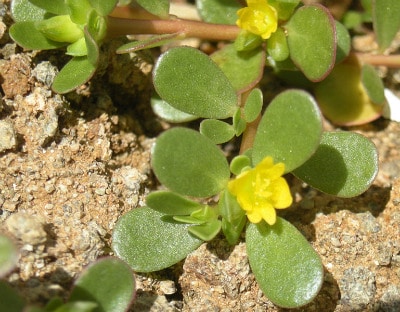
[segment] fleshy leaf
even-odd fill
[[[268,53],[274,60],[278,62],[286,60],[288,58],[290,53],[285,32],[284,31],[281,27],[278,27],[277,31],[273,33],[267,42],[267,51]]]
[[[372,5],[373,24],[378,43],[382,51],[388,48],[395,36],[400,29],[400,1],[396,0],[373,0]]]
[[[18,253],[12,241],[7,237],[3,235],[0,235],[0,278],[2,277],[11,271],[15,266],[17,262],[18,258]]]
[[[265,53],[261,47],[247,51],[238,51],[232,43],[219,50],[211,55],[212,60],[218,65],[227,77],[236,91],[242,93],[254,87],[260,80],[262,76],[265,64]]]
[[[310,81],[322,81],[330,72],[334,65],[336,57],[336,40],[335,21],[327,9],[320,5],[315,4],[302,7],[296,11],[287,24],[288,39],[288,43],[290,51],[290,56],[293,61]]]
[[[152,14],[153,14],[162,18],[168,18],[169,14],[169,9],[170,5],[169,4],[169,0],[137,0],[136,2],[142,7],[146,10]]]
[[[10,7],[12,17],[15,22],[19,22],[36,21],[43,20],[45,16],[46,12],[45,10],[38,7],[33,4],[28,0],[14,0],[12,1],[11,2],[11,9]]]
[[[242,118],[242,114],[240,108],[239,110],[238,108],[233,117],[233,127],[237,136],[239,136],[245,131],[247,124],[245,120],[245,119]]]
[[[251,159],[246,155],[241,154],[233,158],[230,164],[230,171],[235,175],[239,175],[244,168],[252,166],[251,165]]]
[[[221,144],[227,142],[233,138],[235,134],[235,131],[232,125],[222,121],[214,119],[206,119],[201,122],[200,127],[200,133],[204,135],[210,139],[214,144]]]
[[[296,8],[299,4],[301,0],[269,0],[269,3],[277,9],[279,20],[284,20],[284,21],[288,20],[293,13]]]
[[[226,185],[230,176],[229,167],[226,159],[222,152],[215,146],[213,142],[206,137],[195,131],[187,128],[176,127],[169,130],[160,135],[155,144],[152,155],[152,166],[155,173],[160,182],[173,191],[183,195],[198,197],[206,197],[214,195],[221,191]]]
[[[314,93],[323,115],[336,124],[341,125],[357,125],[366,123],[376,119],[381,115],[383,106],[374,104],[370,99],[366,91],[361,82],[361,68],[356,56],[350,55],[346,60],[336,65],[334,69],[331,73],[324,81],[320,82],[314,86]]]
[[[222,230],[229,244],[232,245],[236,244],[246,223],[247,218],[243,209],[239,205],[235,197],[228,191],[224,190],[220,195],[220,199],[218,204],[219,212],[222,217]]]
[[[85,55],[81,57],[75,57],[66,64],[59,73],[54,80],[52,87],[53,91],[61,94],[69,92],[75,89],[88,81],[93,75],[96,69],[96,68],[89,60]]]
[[[361,71],[361,80],[364,87],[368,95],[372,101],[376,104],[383,104],[385,100],[384,90],[384,86],[382,80],[378,75],[374,67],[368,64],[363,64]]]
[[[258,117],[261,112],[263,104],[263,95],[261,90],[257,88],[254,88],[247,97],[243,112],[245,120],[249,123],[253,121]]]
[[[114,229],[112,247],[116,255],[128,263],[136,272],[148,272],[157,271],[168,267],[178,262],[183,259],[191,252],[196,249],[201,245],[202,241],[189,234],[188,229],[188,225],[176,222],[172,220],[162,220],[163,214],[147,207],[141,207],[130,211],[119,219]]]
[[[191,47],[177,47],[169,50],[160,56],[153,71],[153,78],[155,89],[161,98],[177,109],[199,117],[221,119],[232,117],[237,108],[237,97],[234,89],[228,79],[217,65],[205,54]]]
[[[53,41],[47,38],[43,33],[36,29],[34,21],[27,21],[23,22],[19,22],[12,25],[9,30],[10,35],[13,40],[19,45],[26,49],[31,50],[46,50],[59,48],[68,44],[66,43]]]
[[[341,62],[342,61],[349,55],[351,48],[351,39],[350,35],[348,31],[344,25],[337,21],[336,22],[337,42],[336,60],[336,64]]]
[[[153,209],[166,215],[189,215],[193,212],[202,208],[202,205],[194,201],[190,200],[175,193],[167,191],[157,191],[151,193],[147,196],[146,201],[147,206]]]
[[[216,219],[202,224],[190,226],[187,230],[193,235],[204,241],[209,241],[211,240],[220,232],[221,228],[221,221]]]
[[[251,268],[261,289],[268,299],[278,306],[288,308],[294,308],[302,306],[312,301],[318,293],[323,283],[323,267],[320,259],[318,255],[301,233],[291,224],[283,219],[278,217],[276,222],[272,227],[263,222],[256,224],[250,223],[246,232],[246,242],[247,252]]]
[[[72,21],[77,24],[86,24],[88,16],[88,14],[92,8],[89,2],[89,0],[65,0],[65,1],[69,8],[69,14]]]
[[[288,90],[278,95],[268,106],[260,122],[255,138],[253,148],[253,164],[255,165],[267,156],[271,156],[275,163],[282,162],[285,164],[285,172],[289,172],[301,165],[314,153],[318,146],[322,132],[322,126],[320,113],[317,105],[311,95],[303,91],[297,90]]]
[[[135,282],[133,273],[130,267],[120,259],[112,257],[108,257],[99,260],[86,268],[76,281],[68,302],[85,301],[91,301],[97,303],[102,311],[109,312],[127,311],[128,308],[133,300],[135,292]]]
[[[97,12],[100,16],[105,16],[109,14],[114,8],[117,4],[118,0],[89,0],[89,1],[91,5]]]
[[[197,119],[198,117],[181,111],[173,107],[156,95],[154,95],[151,99],[151,106],[155,114],[168,122],[173,123],[181,123],[191,121]]]
[[[23,299],[6,281],[0,280],[0,311],[15,312],[20,312],[24,310],[25,303]]]
[[[327,132],[323,134],[320,145],[314,155],[304,164],[293,172],[296,176],[313,187],[323,192],[341,197],[352,197],[360,194],[367,190],[373,181],[378,171],[378,157],[376,149],[373,143],[362,135],[351,132]]]
[[[226,24],[234,25],[238,17],[236,13],[242,7],[238,1],[226,0],[196,0],[196,5],[202,20],[209,23]]]
[[[52,1],[46,0],[29,0],[32,4],[46,11],[47,12],[57,15],[61,15],[68,14],[68,8],[64,0],[50,0]]]

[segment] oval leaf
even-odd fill
[[[260,80],[263,74],[265,63],[265,52],[261,47],[247,51],[238,51],[232,43],[219,50],[211,55],[212,60],[220,67],[234,88],[238,93],[242,93],[254,87]]]
[[[389,47],[389,46],[396,35],[400,28],[400,1],[396,0],[374,0],[372,8],[373,24],[378,43],[382,51]]]
[[[89,60],[87,56],[81,57],[75,57],[68,62],[62,69],[58,74],[54,80],[52,87],[53,91],[61,94],[69,92],[75,89],[88,81],[93,75],[96,69],[95,65]]]
[[[9,283],[3,280],[0,280],[0,311],[15,312],[20,312],[24,310],[25,303],[23,298],[19,295],[15,289],[11,287]]]
[[[214,145],[212,141],[194,130],[177,127],[164,132],[157,140],[153,150],[152,159],[152,164],[154,172],[160,182],[173,191],[183,195],[198,197],[208,197],[216,194],[226,186],[230,176],[228,163],[222,152]]]
[[[188,229],[188,225],[168,220],[162,221],[163,214],[160,213],[147,207],[142,207],[130,211],[119,219],[114,229],[112,247],[116,255],[128,263],[135,271],[142,272],[148,272],[157,271],[168,267],[178,262],[183,259],[191,252],[196,249],[201,245],[202,241],[189,234]]]
[[[29,0],[32,4],[46,11],[47,12],[57,15],[61,15],[68,14],[68,8],[64,0],[54,0],[50,1],[46,0]]]
[[[191,121],[197,119],[198,117],[181,111],[173,107],[159,97],[159,96],[156,95],[151,98],[151,106],[153,110],[154,113],[161,118],[171,123],[181,123]]]
[[[13,24],[10,28],[9,33],[12,39],[19,45],[26,49],[31,50],[46,50],[59,48],[68,44],[66,43],[53,41],[49,39],[41,32],[35,28],[35,21],[27,21],[25,22],[20,22]]]
[[[283,162],[285,165],[285,172],[289,172],[301,165],[313,154],[318,146],[322,132],[322,126],[320,113],[317,105],[311,95],[303,91],[297,90],[289,90],[280,94],[269,104],[260,122],[255,138],[253,148],[253,164],[255,165],[267,156],[271,156],[275,162]]]
[[[312,301],[319,291],[323,282],[323,267],[320,259],[318,255],[301,233],[292,225],[288,222],[278,217],[276,222],[272,227],[263,222],[256,224],[250,223],[246,232],[246,245],[250,266],[261,289],[270,301],[277,305],[286,308],[293,308],[302,306]]]
[[[162,18],[168,18],[169,16],[169,9],[170,7],[169,0],[137,0],[136,2],[146,10],[152,14],[153,14]]]
[[[91,301],[97,303],[101,311],[110,312],[126,311],[133,300],[135,292],[135,282],[132,270],[126,263],[116,258],[109,257],[102,259],[87,267],[76,281],[70,297],[69,302],[84,301]]]
[[[15,0],[11,1],[11,9],[10,7],[11,14],[15,22],[36,21],[43,20],[45,16],[46,11],[45,10],[38,7],[33,4],[28,0]]]
[[[203,21],[210,23],[225,24],[235,25],[236,21],[238,17],[236,13],[242,6],[239,1],[225,0],[197,0],[196,5],[200,15]]]
[[[376,149],[372,142],[360,134],[349,132],[327,132],[323,134],[320,145],[314,155],[305,163],[293,172],[296,176],[320,191],[330,194],[342,197],[352,197],[360,194],[367,190],[373,181],[378,171],[378,157]]]
[[[104,16],[108,15],[114,8],[117,4],[118,0],[89,0],[90,3],[92,7],[96,10],[99,15]]]
[[[147,206],[157,211],[167,215],[189,215],[193,212],[202,208],[202,205],[194,201],[190,200],[175,193],[167,191],[157,191],[151,193],[147,196],[146,201]]]
[[[336,66],[327,78],[314,86],[314,93],[323,114],[334,123],[340,125],[357,125],[366,123],[376,119],[381,115],[383,106],[372,103],[362,84],[360,79],[361,75],[361,70],[360,65],[357,59],[353,54],[348,58]]]
[[[257,88],[254,88],[249,94],[246,100],[243,111],[245,120],[249,123],[254,121],[260,114],[262,109],[263,103],[263,95],[261,90]]]
[[[214,144],[221,144],[226,142],[233,138],[235,134],[235,131],[232,125],[222,121],[214,119],[206,119],[201,122],[200,127],[200,133],[204,135],[210,139]]]
[[[312,81],[321,81],[327,76],[332,69],[334,65],[336,57],[336,38],[335,21],[327,9],[320,5],[304,6],[297,10],[287,24],[288,38],[288,43],[290,52],[290,56],[293,61],[300,69],[304,73],[306,77]]]
[[[169,50],[160,57],[155,66],[153,73],[154,86],[160,97],[174,107],[181,111],[200,117],[221,119],[232,117],[236,110],[237,106],[237,97],[234,89],[228,79],[217,65],[205,54],[193,48],[187,47],[177,47]]]
[[[376,71],[373,66],[367,64],[363,64],[361,71],[361,80],[364,87],[366,91],[372,102],[376,104],[383,104],[385,100],[384,89],[384,85],[381,79]]]

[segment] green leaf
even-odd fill
[[[351,55],[342,62],[337,64],[329,76],[324,80],[314,85],[314,93],[323,115],[337,125],[357,125],[366,123],[376,119],[382,114],[383,105],[377,105],[372,102],[367,93],[361,81],[361,66],[356,56]]]
[[[237,92],[242,93],[254,87],[260,80],[264,71],[265,61],[265,55],[264,50],[260,47],[247,51],[238,51],[232,43],[219,50],[211,55],[211,59],[219,66]]]
[[[376,104],[383,104],[385,101],[384,89],[384,85],[381,79],[378,75],[374,67],[368,64],[363,64],[361,71],[361,81],[368,95],[372,101]]]
[[[376,176],[378,171],[378,157],[376,149],[372,142],[360,134],[349,132],[327,132],[323,134],[320,145],[314,155],[305,163],[293,172],[296,176],[313,187],[323,192],[341,197],[351,197],[359,195],[368,189]]]
[[[242,6],[239,1],[225,0],[196,0],[196,5],[199,13],[203,21],[210,23],[224,24],[235,25],[236,21],[238,17],[236,13]]]
[[[46,12],[45,10],[38,7],[33,4],[28,0],[14,0],[12,1],[11,2],[11,9],[10,7],[11,14],[15,22],[19,22],[36,21],[43,20],[45,17]]]
[[[245,120],[245,119],[242,118],[242,114],[241,109],[237,109],[233,117],[233,127],[237,136],[239,136],[245,131],[247,124]]]
[[[278,13],[278,17],[280,21],[281,20],[285,21],[289,19],[300,2],[300,0],[268,0],[269,4],[275,7]]]
[[[239,175],[242,171],[244,168],[252,166],[251,165],[251,159],[246,155],[241,154],[233,158],[230,164],[230,171],[235,175]]]
[[[273,158],[275,163],[282,162],[285,164],[285,172],[289,172],[301,165],[314,153],[318,146],[322,132],[321,116],[318,107],[311,95],[303,91],[297,90],[289,90],[279,94],[268,106],[260,122],[255,138],[253,148],[253,164],[255,165],[269,155]]]
[[[249,123],[255,120],[260,114],[262,109],[263,103],[263,95],[261,90],[257,88],[254,88],[249,94],[247,98],[245,103],[243,112],[244,114],[244,119]]]
[[[160,213],[147,207],[141,207],[130,211],[119,219],[113,231],[113,236],[112,247],[116,255],[128,263],[136,272],[148,272],[157,271],[168,267],[176,263],[185,258],[188,254],[196,249],[202,244],[202,240],[197,239],[188,233],[188,225],[175,222],[171,220],[162,221],[163,214]]]
[[[149,194],[146,199],[146,205],[151,208],[157,211],[166,215],[188,215],[199,209],[201,209],[203,205],[196,202],[188,199],[178,194],[168,191],[157,191]]]
[[[68,14],[68,8],[64,0],[50,0],[52,1],[46,0],[29,0],[32,4],[46,11],[47,12],[57,15],[63,15]]]
[[[232,116],[235,112],[237,108],[237,97],[234,89],[225,75],[211,59],[205,54],[191,47],[175,47],[162,54],[158,60],[153,71],[153,78],[155,88],[160,97],[178,110],[200,117],[207,118],[224,119]]]
[[[23,311],[25,304],[25,303],[23,299],[6,281],[0,280],[0,311],[15,312],[19,312]]]
[[[93,40],[97,42],[101,42],[103,40],[107,33],[107,24],[106,17],[104,17],[100,15],[94,10],[92,10],[89,14],[88,18],[87,29],[90,34],[93,38]]]
[[[151,106],[153,110],[154,113],[161,118],[171,123],[181,123],[191,121],[197,119],[198,117],[181,111],[175,108],[170,105],[165,101],[161,99],[158,95],[154,95],[151,99]]]
[[[212,221],[197,225],[190,226],[188,229],[189,233],[190,233],[195,236],[204,241],[209,241],[213,239],[220,232],[221,228],[221,221],[219,220],[212,220]]]
[[[12,241],[7,237],[3,235],[0,235],[0,278],[4,276],[12,270],[15,266],[17,262],[18,258],[18,253],[16,248]]]
[[[83,32],[81,28],[76,24],[72,21],[69,15],[60,15],[58,16],[54,16],[44,20],[38,21],[35,24],[36,29],[43,33],[45,36],[51,40],[59,42],[65,42],[72,43],[78,40],[83,36]]]
[[[348,31],[344,25],[337,21],[336,22],[337,42],[336,60],[336,64],[340,62],[346,58],[349,54],[351,49],[351,39],[350,35]]]
[[[91,5],[97,12],[100,16],[106,16],[111,13],[117,4],[118,0],[89,0],[89,1]]]
[[[372,3],[373,24],[378,43],[381,50],[382,51],[389,47],[392,41],[400,29],[400,1],[396,0],[374,0]]]
[[[89,12],[93,9],[92,8],[89,2],[89,0],[65,0],[65,1],[68,6],[69,10],[69,14],[72,21],[77,24],[86,24],[88,17]]]
[[[124,262],[119,259],[112,257],[108,257],[99,260],[87,267],[82,273],[76,281],[68,302],[75,302],[90,301],[97,304],[99,307],[96,311],[112,312],[127,311],[134,297],[135,291],[135,282],[133,273],[130,267]]]
[[[84,36],[87,49],[87,58],[89,62],[94,66],[92,67],[97,67],[98,62],[99,58],[99,47],[91,32],[90,33],[86,27],[84,30]]]
[[[87,82],[93,75],[96,69],[96,67],[89,61],[88,57],[84,56],[80,57],[75,57],[66,64],[59,73],[54,80],[52,87],[53,91],[60,94],[67,93],[73,90]]]
[[[88,53],[85,37],[83,37],[73,43],[68,45],[67,48],[66,54],[72,56],[86,56]]]
[[[309,5],[304,6],[297,10],[287,24],[288,42],[290,52],[290,56],[293,61],[310,81],[322,81],[330,72],[334,65],[336,57],[336,48],[335,21],[327,9],[320,5]]]
[[[222,217],[222,230],[227,240],[230,245],[235,245],[239,238],[246,223],[247,219],[245,212],[240,206],[235,198],[229,191],[225,190],[220,194],[220,199],[218,204],[219,212]]]
[[[34,21],[28,21],[24,22],[19,22],[10,26],[9,33],[12,39],[19,45],[26,49],[31,50],[43,50],[56,49],[67,45],[67,43],[53,41],[47,38],[43,33],[36,29]]]
[[[167,19],[169,16],[169,0],[137,0],[136,2],[142,7],[150,13],[160,17],[160,18]]]
[[[130,42],[119,47],[116,52],[117,54],[121,54],[134,52],[139,51],[145,49],[149,49],[154,47],[158,47],[166,44],[173,40],[174,40],[182,34],[178,33],[172,33],[174,34],[169,34],[155,35],[145,39],[136,41]]]
[[[278,217],[276,222],[272,227],[263,222],[256,224],[250,223],[246,232],[246,245],[250,266],[261,289],[268,299],[278,306],[286,308],[294,308],[302,306],[312,301],[318,293],[323,283],[323,267],[320,259],[318,255],[301,233],[292,225],[283,219]]]
[[[221,144],[227,142],[233,138],[235,134],[235,131],[232,125],[222,121],[214,119],[204,119],[200,124],[200,133],[204,135],[210,139],[214,144]]]
[[[184,195],[198,197],[208,197],[216,194],[222,190],[226,185],[230,176],[228,163],[223,153],[214,145],[212,141],[194,130],[179,127],[175,127],[165,132],[159,136],[153,149],[152,160],[152,166],[155,174],[162,184],[177,193]]]
[[[74,302],[70,302],[66,303],[54,310],[54,312],[88,312],[95,311],[95,310],[98,306],[95,302],[87,301],[76,301]],[[30,310],[29,310],[29,312],[35,312]]]
[[[271,36],[267,41],[267,51],[270,56],[276,61],[278,62],[286,60],[289,56],[290,53],[285,32],[284,31],[281,27],[278,27],[277,31],[271,34]]]

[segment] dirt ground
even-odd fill
[[[110,247],[112,230],[119,217],[130,210],[144,205],[146,194],[157,187],[150,165],[150,150],[156,136],[169,125],[157,118],[150,109],[152,56],[150,51],[131,56],[111,54],[122,42],[113,42],[103,47],[104,56],[99,71],[89,84],[70,94],[63,96],[52,93],[50,86],[58,69],[67,61],[60,51],[36,52],[23,51],[8,38],[7,29],[11,22],[8,9],[9,1],[0,1],[0,78],[2,98],[0,105],[0,230],[12,236],[20,247],[21,253],[17,269],[8,276],[8,280],[30,303],[43,304],[56,294],[66,298],[73,282],[84,266],[103,256],[112,254]],[[342,199],[320,193],[292,177],[288,177],[295,200],[293,207],[282,212],[282,216],[292,222],[306,237],[321,256],[325,270],[325,281],[320,293],[313,302],[297,311],[400,311],[400,123],[380,119],[370,124],[345,130],[357,131],[370,138],[376,144],[379,154],[379,174],[369,190],[356,198]],[[131,311],[287,311],[276,307],[263,296],[255,281],[248,264],[244,242],[232,249],[222,238],[208,244],[204,244],[184,261],[169,269],[151,274],[137,275],[137,301]],[[400,85],[400,71],[383,69],[386,86],[399,95]]]

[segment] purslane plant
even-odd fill
[[[349,132],[323,132],[320,107],[326,116],[339,124],[355,124],[378,117],[384,100],[382,83],[373,68],[359,63],[358,57],[350,54],[350,37],[345,27],[333,18],[328,9],[320,5],[302,5],[299,0],[248,0],[246,8],[237,3],[228,7],[226,3],[213,0],[198,0],[197,5],[204,22],[189,21],[169,16],[169,1],[137,0],[142,8],[132,6],[115,8],[117,1],[31,0],[13,1],[12,11],[16,22],[10,30],[11,37],[22,46],[31,49],[49,49],[64,46],[73,58],[60,72],[53,84],[54,91],[65,93],[88,81],[95,71],[99,57],[99,45],[107,38],[125,34],[152,34],[145,40],[130,42],[119,48],[117,53],[127,53],[161,45],[166,42],[192,36],[203,39],[235,41],[209,56],[194,48],[186,47],[171,48],[159,57],[153,71],[153,80],[156,94],[151,103],[156,113],[170,122],[181,122],[201,118],[199,131],[176,126],[159,136],[152,151],[152,167],[157,178],[166,189],[150,193],[145,207],[135,209],[120,218],[114,230],[112,247],[117,255],[139,272],[155,271],[171,266],[184,258],[204,242],[215,238],[221,231],[231,245],[237,244],[244,230],[250,266],[262,290],[271,301],[282,307],[298,307],[308,303],[316,296],[323,282],[323,268],[319,256],[295,227],[277,215],[276,209],[290,208],[293,200],[284,175],[290,173],[322,192],[342,197],[358,196],[369,187],[377,172],[377,154],[374,145],[361,135]],[[262,90],[257,88],[266,65],[272,67],[276,76],[295,87],[277,95],[264,110]],[[384,15],[388,6],[396,13],[399,9],[398,2],[387,0],[384,7],[377,1],[373,3],[374,26],[378,29],[377,35],[386,46],[393,38],[381,29],[389,29],[391,34],[398,25],[389,24],[382,18],[393,19],[395,15]],[[241,136],[240,154],[229,162],[218,146]],[[352,92],[337,92],[343,78],[349,79],[345,87]],[[342,108],[331,102],[332,98],[340,102],[346,100],[347,106]],[[309,91],[315,92],[316,101]]]

